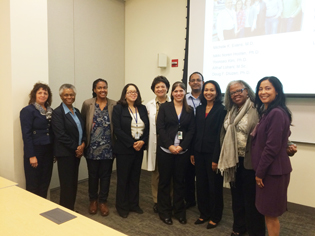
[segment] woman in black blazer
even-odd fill
[[[60,205],[72,210],[74,210],[74,206],[76,197],[77,190],[78,174],[80,159],[82,157],[86,140],[84,129],[84,123],[79,110],[73,107],[72,105],[75,100],[76,90],[74,86],[70,84],[63,84],[59,90],[59,94],[63,102],[62,102],[60,106],[55,109],[52,118],[52,125],[55,136],[54,154],[57,159],[59,179],[60,181]]]
[[[135,84],[127,84],[123,89],[120,99],[114,107],[112,117],[112,121],[115,135],[117,139],[114,145],[114,154],[116,154],[117,174],[116,208],[118,213],[121,217],[126,218],[130,211],[142,214],[143,212],[139,205],[139,185],[144,148],[148,141],[149,129],[149,124],[147,111],[145,106],[141,104],[141,98],[139,90]]]
[[[172,102],[162,104],[160,107],[157,119],[158,147],[157,151],[158,165],[160,176],[158,190],[158,209],[160,219],[165,223],[171,225],[172,223],[172,210],[174,210],[174,216],[178,219],[181,224],[186,224],[186,213],[184,200],[185,194],[185,188],[184,177],[189,158],[189,148],[195,131],[194,116],[193,109],[187,104],[185,96],[185,85],[181,82],[175,82],[172,87],[172,95],[171,93]],[[173,206],[172,208],[171,191],[171,183],[173,179]]]
[[[29,105],[23,108],[20,113],[20,118],[24,148],[24,167],[26,182],[26,190],[42,197],[46,198],[51,178],[53,165],[53,133],[50,125],[51,121],[52,110],[50,107],[52,100],[52,94],[48,85],[40,83],[36,83],[33,88],[29,96],[30,96]]]
[[[200,98],[202,104],[196,109],[196,129],[199,131],[195,133],[193,153],[191,157],[191,162],[195,165],[198,208],[200,212],[200,217],[196,220],[195,224],[201,224],[209,220],[207,227],[206,229],[215,228],[222,218],[223,206],[223,178],[217,170],[218,161],[220,153],[220,132],[226,112],[226,111],[221,101],[222,97],[220,87],[216,81],[210,80],[204,84]]]

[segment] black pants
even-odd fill
[[[52,174],[53,162],[53,153],[52,144],[46,145],[34,145],[34,149],[38,164],[37,168],[33,168],[30,164],[29,158],[24,158],[24,167],[26,182],[26,190],[44,198],[47,198],[47,193],[51,179]]]
[[[187,171],[186,169],[185,180],[185,186],[186,188],[185,193],[186,191],[185,198],[185,202],[188,204],[194,204],[196,203],[195,194],[195,166],[191,163],[189,158],[188,157]]]
[[[119,214],[127,214],[131,211],[139,207],[139,184],[141,171],[141,167],[143,158],[143,150],[139,151],[135,151],[134,154],[129,155],[121,154],[116,154],[117,174],[117,180],[116,203],[116,208]]]
[[[189,152],[182,154],[175,155],[164,152],[159,146],[157,152],[159,173],[160,175],[159,179],[158,192],[158,209],[160,217],[165,218],[170,218],[172,215],[172,210],[174,210],[174,216],[177,218],[186,218],[186,212],[184,200],[185,194],[185,174],[189,157]],[[172,208],[171,194],[171,183],[173,179],[173,206]]]
[[[60,205],[61,205],[71,210],[74,210],[75,201],[76,199],[78,180],[78,174],[79,170],[80,158],[75,157],[75,155],[71,156],[59,157],[57,157],[58,170],[60,185]]]
[[[200,214],[200,218],[212,220],[215,223],[219,223],[222,218],[223,208],[223,178],[220,173],[217,173],[212,170],[212,155],[208,153],[200,153],[196,152],[195,155],[196,179],[197,193],[197,201],[198,207]]]
[[[97,200],[102,203],[106,203],[108,198],[112,169],[113,161],[112,159],[102,160],[96,160],[86,159],[88,168],[89,184],[89,197],[90,201]]]
[[[265,236],[265,220],[263,215],[258,212],[255,206],[255,199],[256,187],[255,174],[254,170],[248,170],[244,168],[244,158],[239,156],[239,165],[237,169],[235,182],[232,186],[231,184],[232,203],[233,219],[234,217],[233,227],[233,231],[236,232],[242,233],[247,231],[250,236]]]

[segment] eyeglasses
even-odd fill
[[[200,79],[191,79],[189,82],[195,83],[193,82],[199,82],[199,83],[203,81]]]
[[[136,91],[127,91],[126,94],[138,94],[138,92]]]
[[[246,88],[242,88],[244,89],[235,90],[237,91],[230,92],[230,96],[232,97],[232,96],[241,94]]]

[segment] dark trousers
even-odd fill
[[[184,200],[185,194],[185,174],[189,157],[189,152],[182,154],[175,155],[164,152],[159,146],[157,152],[159,173],[160,175],[158,189],[158,209],[160,217],[165,218],[170,218],[172,215],[172,210],[174,210],[174,216],[177,218],[186,218],[186,212]],[[172,208],[171,193],[171,183],[173,179],[173,206]]]
[[[97,200],[102,203],[106,203],[108,198],[112,169],[113,161],[112,159],[102,160],[96,160],[86,159],[88,168],[89,186],[89,197],[90,201]]]
[[[188,204],[194,204],[196,203],[195,194],[195,166],[191,163],[189,158],[188,157],[187,170],[186,168],[185,181],[185,188],[186,186],[185,193],[186,191],[185,198],[185,202]]]
[[[47,198],[47,193],[51,179],[52,174],[53,162],[53,153],[52,144],[46,145],[34,145],[34,149],[38,164],[37,168],[33,168],[30,164],[29,158],[24,158],[24,167],[26,182],[26,190],[44,198]]]
[[[119,214],[128,214],[132,210],[139,208],[139,184],[141,171],[141,167],[143,158],[143,150],[139,151],[134,151],[134,154],[116,154],[117,174],[117,179],[116,202],[116,208]]]
[[[60,185],[60,205],[65,207],[71,210],[74,210],[74,206],[76,198],[78,181],[78,174],[79,170],[80,158],[75,157],[75,155],[71,156],[59,157],[57,157],[58,170]]]
[[[200,218],[212,220],[215,223],[219,223],[222,218],[223,208],[223,178],[220,173],[217,173],[212,170],[212,155],[208,153],[202,153],[196,152],[195,155],[196,179],[197,193],[197,201],[198,207],[200,214]]]
[[[244,168],[244,158],[239,156],[239,165],[237,169],[235,182],[232,186],[231,184],[232,203],[233,219],[234,217],[233,227],[233,231],[236,232],[242,233],[247,231],[250,236],[265,236],[265,220],[263,215],[258,212],[255,206],[255,199],[256,187],[255,174],[254,170],[248,170]]]

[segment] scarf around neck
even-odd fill
[[[227,115],[228,126],[226,129],[226,133],[222,144],[221,151],[219,159],[218,168],[223,176],[226,183],[229,182],[235,182],[235,176],[237,165],[239,162],[238,156],[237,135],[236,128],[235,128],[238,123],[244,116],[248,111],[251,108],[252,104],[251,100],[248,98],[243,106],[238,113],[238,107],[234,105]]]
[[[51,107],[49,106],[47,106],[46,110],[42,108],[39,104],[35,102],[34,104],[35,108],[39,111],[41,115],[45,115],[47,120],[50,120],[51,119],[52,111]]]

